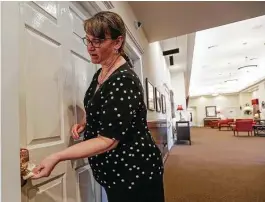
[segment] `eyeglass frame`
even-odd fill
[[[83,37],[82,40],[85,46],[88,46],[89,44],[94,48],[100,48],[101,43],[106,40],[109,39],[113,39],[109,37],[102,39],[98,38],[91,40],[90,41],[87,37]],[[96,47],[94,44],[96,42],[92,42],[96,40],[97,40],[99,41],[99,43]]]

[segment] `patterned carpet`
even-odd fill
[[[241,137],[234,137],[231,131],[218,131],[217,129],[203,128],[193,128],[191,132],[192,145],[178,145],[173,147],[167,160],[165,167],[165,188],[166,202],[265,202],[265,137],[247,137],[247,134],[241,133]]]

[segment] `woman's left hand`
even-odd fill
[[[33,175],[32,179],[38,179],[44,177],[49,177],[51,173],[54,168],[59,162],[60,161],[57,155],[54,154],[54,155],[49,156],[44,159],[37,167],[33,169],[34,177]]]

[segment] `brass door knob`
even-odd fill
[[[33,176],[35,174],[32,172],[35,166],[35,165],[29,162],[29,151],[27,149],[23,148],[21,148],[20,151],[20,168],[21,182],[21,186],[24,186],[26,184],[26,180]]]

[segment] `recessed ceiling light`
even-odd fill
[[[232,79],[224,81],[225,83],[230,82],[235,82],[239,80],[236,79]]]
[[[240,70],[246,68],[257,67],[257,65],[244,65],[246,66],[242,66],[237,69]]]
[[[209,46],[208,49],[214,48],[218,46],[219,45],[211,45],[213,46]]]

